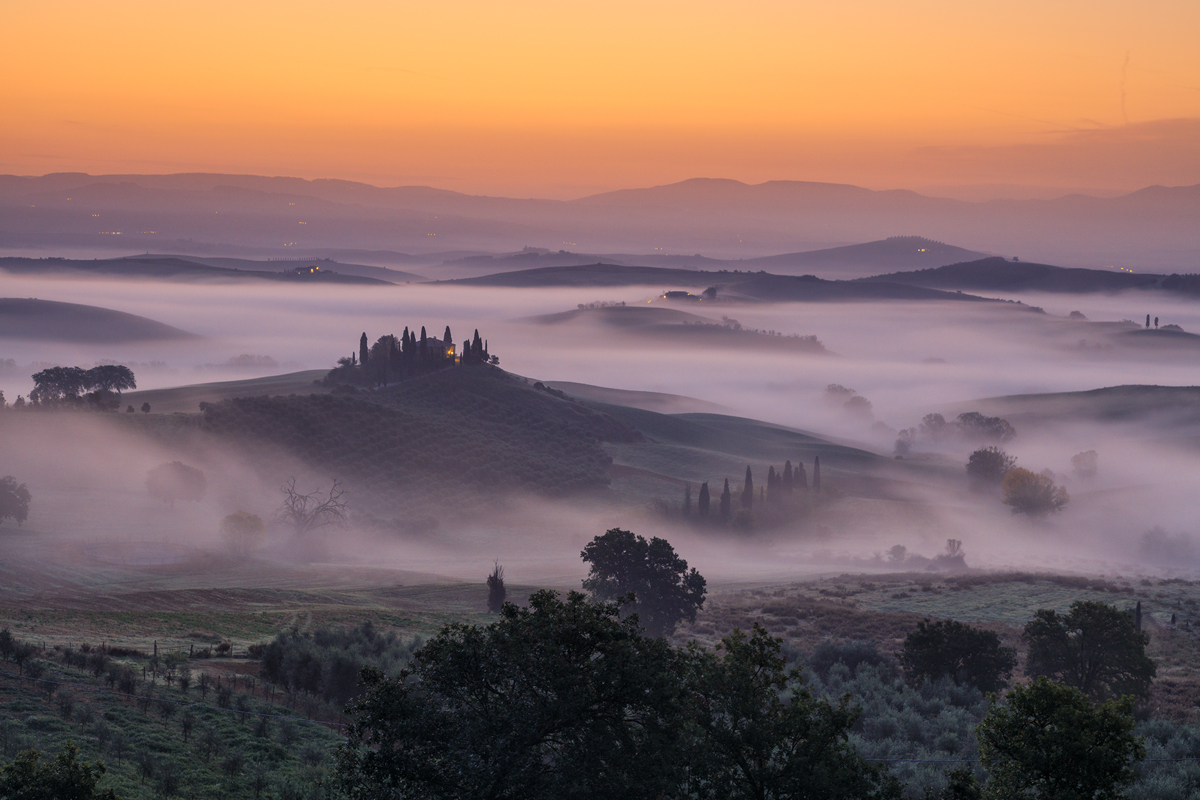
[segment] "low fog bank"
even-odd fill
[[[154,318],[205,337],[195,344],[76,346],[4,340],[0,355],[23,369],[31,364],[133,363],[141,389],[327,367],[356,348],[361,331],[371,339],[424,325],[434,337],[448,324],[459,341],[479,327],[504,369],[537,379],[694,397],[745,416],[855,442],[891,460],[898,433],[937,411],[951,420],[975,399],[1015,394],[1074,391],[1124,384],[1193,385],[1197,351],[1076,348],[1066,314],[1078,310],[1091,321],[1143,320],[1146,313],[1200,333],[1200,305],[1142,295],[1021,297],[1045,315],[1013,305],[905,303],[685,305],[676,307],[717,321],[725,315],[752,329],[820,338],[828,356],[631,339],[600,323],[560,329],[526,321],[593,302],[659,303],[648,289],[505,290],[423,286],[394,287],[180,286],[5,279],[3,294],[91,304]],[[1200,467],[1200,432],[1154,416],[1114,423],[1013,421],[1018,435],[1001,445],[1023,468],[1051,471],[1073,498],[1063,513],[1039,521],[1012,515],[995,491],[972,491],[965,477],[965,461],[978,442],[921,443],[896,468],[889,496],[846,495],[813,517],[768,533],[707,530],[665,517],[644,505],[591,495],[556,501],[514,496],[485,514],[450,516],[431,530],[398,532],[362,525],[342,533],[318,561],[479,581],[497,557],[513,581],[573,586],[584,573],[578,553],[588,539],[615,525],[666,538],[715,583],[782,581],[822,572],[896,569],[887,552],[897,544],[929,560],[942,552],[947,539],[961,540],[970,567],[1097,572],[1151,570],[1190,574],[1200,571],[1200,530],[1195,529],[1193,477]],[[236,454],[211,445],[188,453],[89,414],[49,414],[31,423],[0,414],[0,463],[35,495],[31,518],[24,528],[0,527],[0,546],[53,581],[91,581],[106,569],[87,548],[114,542],[165,542],[225,558],[218,524],[225,515],[244,509],[269,521],[280,501],[279,480],[293,474],[312,490],[339,476],[282,460],[268,473]],[[210,480],[206,499],[169,508],[148,496],[143,482],[150,467],[187,456]],[[286,530],[270,526],[256,557],[283,570],[296,564]],[[256,580],[253,575],[219,566],[195,572],[196,583]],[[1099,471],[1089,479],[1073,473],[1071,456],[1090,450],[1099,453]],[[0,381],[9,401],[32,388],[27,375],[6,371]],[[845,396],[830,396],[832,383],[865,400],[847,409]],[[682,491],[666,486],[662,499],[678,504]],[[746,459],[761,481],[769,463]],[[739,491],[743,466],[729,471],[733,490]],[[849,477],[830,472],[830,486],[851,485]],[[272,359],[233,363],[241,354]]]

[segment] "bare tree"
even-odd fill
[[[348,503],[344,498],[345,492],[338,480],[334,480],[328,492],[324,493],[318,489],[306,494],[296,490],[296,479],[292,478],[280,490],[286,497],[274,516],[277,521],[292,527],[297,536],[303,536],[323,528],[332,526],[339,527],[347,523]]]

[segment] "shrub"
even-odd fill
[[[826,639],[817,645],[808,661],[809,668],[822,678],[826,678],[834,664],[844,664],[851,674],[855,674],[860,665],[866,664],[876,667],[884,675],[894,674],[895,666],[891,658],[879,652],[874,642],[856,640],[844,641],[835,641]]]
[[[291,692],[306,692],[330,702],[344,703],[359,693],[358,678],[363,666],[371,666],[385,673],[396,673],[407,664],[418,643],[416,638],[405,644],[395,633],[380,633],[369,621],[356,628],[340,629],[321,627],[310,633],[294,629],[280,633],[263,648],[259,675]]]
[[[1069,496],[1064,487],[1057,486],[1051,478],[1016,466],[1005,475],[1002,485],[1004,497],[1003,502],[1012,507],[1013,514],[1022,513],[1035,517],[1058,512],[1069,502]]]

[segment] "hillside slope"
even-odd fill
[[[889,273],[860,279],[861,283],[890,283],[930,288],[981,291],[1033,291],[1078,293],[1107,292],[1138,288],[1158,288],[1166,276],[1161,275],[1062,267],[1025,262],[1013,262],[997,256],[983,259],[914,271]]]
[[[157,321],[136,315],[95,306],[25,298],[0,298],[0,338],[85,343],[108,343],[199,339],[196,335]]]
[[[230,399],[202,406],[200,429],[241,449],[270,471],[273,450],[281,451],[332,477],[340,477],[359,499],[359,507],[383,518],[400,518],[409,513],[440,515],[479,507],[487,498],[517,490],[553,495],[606,487],[610,460],[600,441],[642,441],[641,434],[613,417],[492,367],[460,367],[426,375],[380,392],[353,392]]]
[[[314,272],[281,271],[263,262],[252,262],[272,269],[247,269],[212,266],[179,256],[139,256],[133,257],[102,259],[26,258],[0,257],[0,271],[18,275],[134,278],[185,281],[229,282],[253,280],[294,283],[389,285],[389,281],[355,275],[341,274],[333,270]]]

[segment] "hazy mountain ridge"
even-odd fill
[[[920,231],[930,238],[963,242],[973,250],[1084,265],[1112,262],[1173,271],[1193,262],[1200,249],[1194,220],[1200,217],[1200,186],[1150,187],[1114,198],[1069,195],[1051,200],[999,200],[972,202],[925,196],[909,190],[877,191],[849,185],[780,180],[751,186],[734,180],[694,179],[664,186],[621,190],[568,201],[477,196],[419,186],[382,188],[349,181],[219,175],[101,176],[62,174],[39,177],[0,176],[0,242],[9,246],[115,245],[104,231],[120,230],[130,248],[165,239],[198,239],[240,246],[419,251],[467,249],[504,250],[539,242],[569,245],[596,252],[631,247],[653,252],[705,253],[710,256],[752,258],[813,245],[884,238],[900,231]]]

